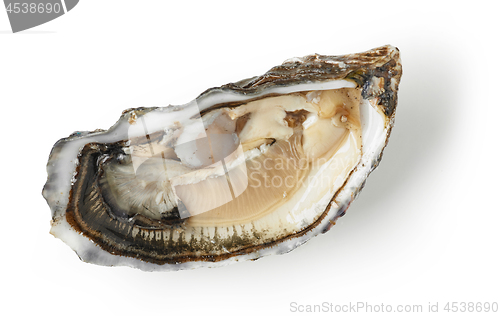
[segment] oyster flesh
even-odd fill
[[[286,253],[318,234],[326,232],[346,210],[363,186],[368,175],[378,164],[393,126],[399,81],[402,73],[398,48],[384,46],[363,53],[339,56],[312,55],[288,60],[263,75],[208,90],[186,105],[157,108],[139,108],[126,110],[115,125],[106,131],[78,132],[60,140],[54,145],[47,165],[48,177],[43,193],[52,211],[51,233],[69,245],[83,261],[104,265],[124,265],[147,270],[172,270],[219,266],[241,260],[256,259],[266,255]]]

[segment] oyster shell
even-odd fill
[[[172,270],[218,266],[241,260],[255,259],[270,254],[286,253],[318,234],[328,231],[361,190],[369,173],[377,166],[393,126],[399,81],[402,73],[398,49],[391,46],[384,46],[363,53],[340,56],[313,55],[288,60],[263,75],[207,90],[187,105],[159,108],[140,108],[126,110],[116,124],[107,131],[77,132],[58,141],[53,148],[47,165],[48,177],[43,193],[52,211],[52,234],[67,243],[83,261],[104,265],[125,265],[147,270]]]

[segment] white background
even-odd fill
[[[425,312],[430,301],[442,308],[446,302],[500,302],[499,242],[500,236],[498,124],[500,119],[498,88],[500,27],[494,2],[476,1],[466,6],[454,1],[405,2],[365,1],[284,2],[262,1],[112,1],[82,0],[73,10],[58,19],[22,33],[11,34],[6,12],[0,9],[0,34],[1,176],[1,265],[2,283],[1,308],[9,312],[58,315],[149,315],[195,314],[267,315],[290,314],[290,302],[301,304],[344,304],[363,302],[374,305],[423,304]],[[112,268],[82,263],[69,247],[49,234],[50,211],[40,192],[46,180],[45,166],[53,143],[75,131],[111,127],[125,108],[186,103],[206,89],[260,74],[291,57],[316,53],[333,55],[363,51],[388,43],[400,48],[403,66],[395,128],[380,166],[370,177],[363,192],[331,231],[286,254],[219,268],[163,273],[148,273],[126,267]]]

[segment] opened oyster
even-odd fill
[[[58,141],[52,150],[47,167],[49,177],[42,193],[52,209],[52,234],[65,242],[76,251],[82,260],[103,265],[125,265],[147,270],[173,270],[207,266],[217,266],[240,260],[254,259],[270,254],[288,252],[317,234],[327,231],[344,212],[363,186],[367,176],[378,164],[393,124],[401,68],[398,49],[385,46],[364,53],[341,56],[312,55],[288,60],[261,76],[207,90],[195,100],[185,105],[160,108],[138,108],[125,111],[118,122],[107,131],[79,132]]]

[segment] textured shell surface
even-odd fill
[[[387,45],[361,53],[337,56],[313,55],[290,59],[259,76],[207,90],[194,100],[184,105],[163,107],[127,109],[110,129],[91,132],[76,132],[54,144],[47,166],[48,179],[42,192],[52,211],[51,233],[69,245],[83,261],[101,265],[133,267],[148,271],[163,271],[222,266],[236,261],[257,259],[264,256],[289,252],[318,234],[328,231],[344,213],[363,187],[368,176],[378,165],[394,124],[397,93],[402,71],[398,48]]]

